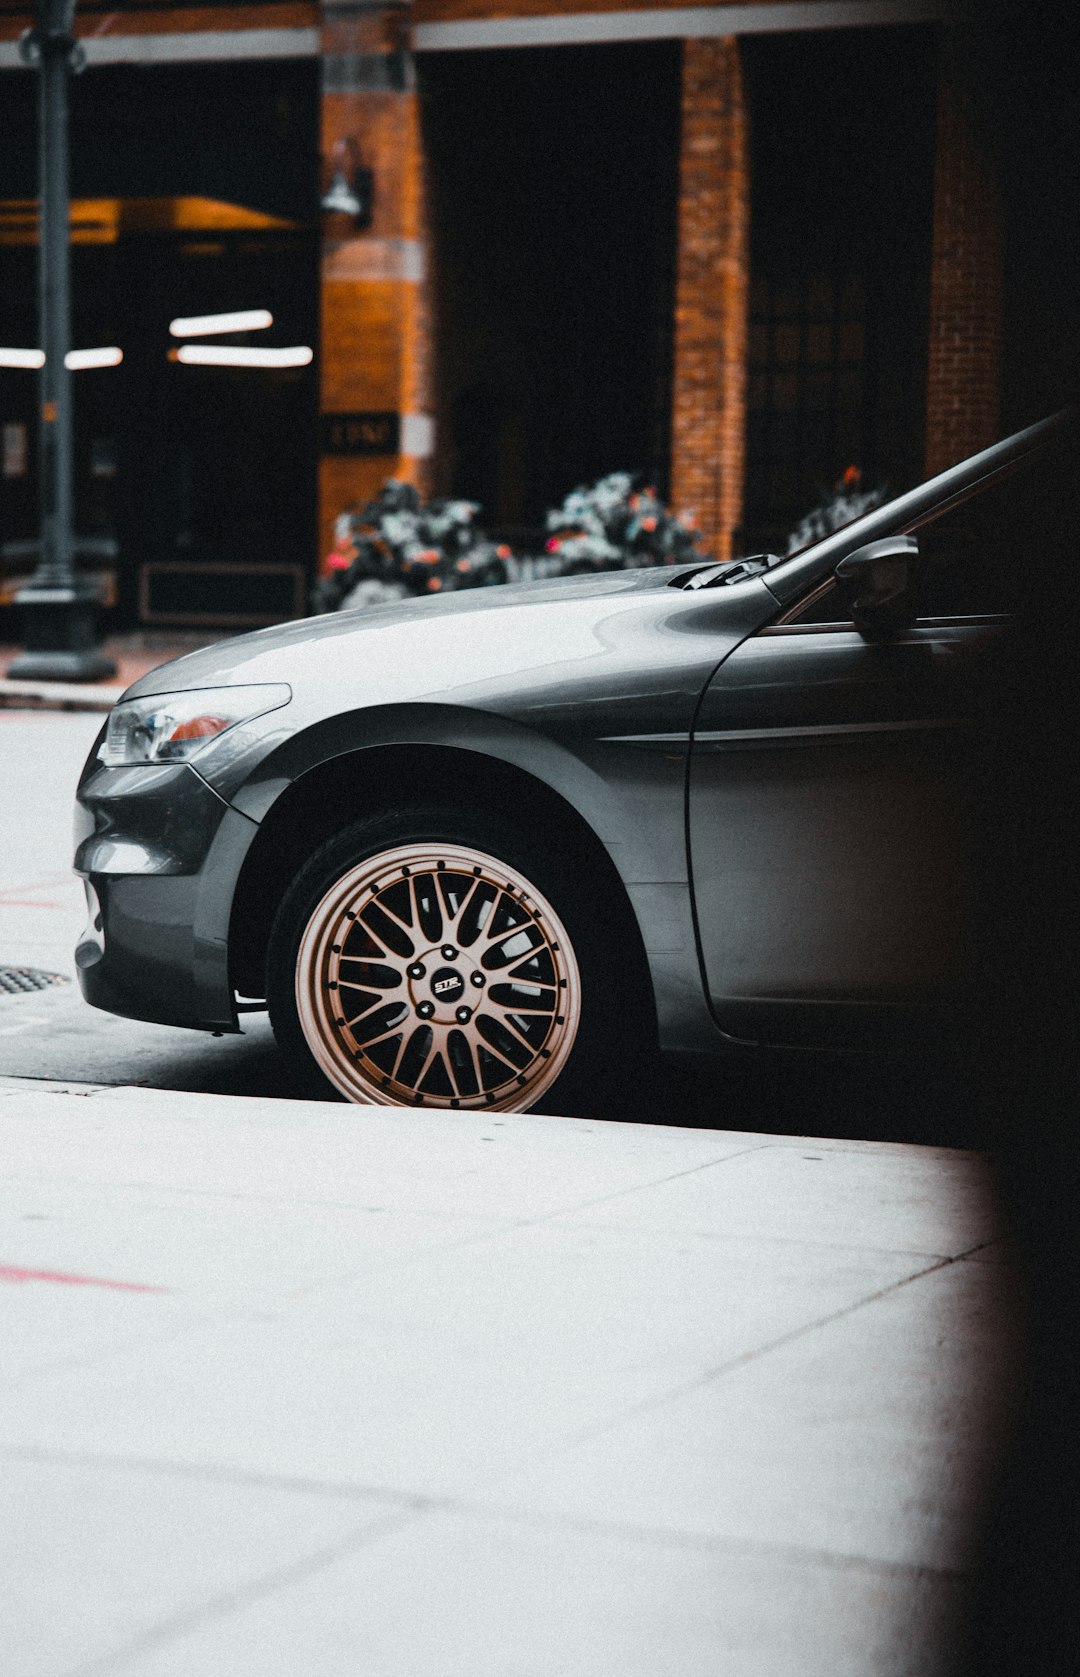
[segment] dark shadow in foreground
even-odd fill
[[[1053,500],[1031,509],[1031,574],[1024,613],[989,678],[979,756],[978,995],[968,1033],[977,1050],[976,1114],[997,1166],[1002,1198],[1016,1235],[1026,1307],[1026,1363],[1012,1452],[984,1540],[964,1677],[1063,1677],[1076,1671],[1075,1585],[1080,1575],[1080,1460],[1075,1419],[1080,1411],[1080,1317],[1077,1310],[1080,1236],[1080,821],[1076,787],[1080,748],[1080,463],[1075,434],[1062,458]]]

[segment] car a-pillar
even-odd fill
[[[430,382],[431,324],[428,277],[429,251],[420,116],[409,34],[408,9],[404,4],[373,5],[362,0],[324,0],[321,10],[321,104],[322,206],[319,488],[319,562],[333,547],[334,519],[350,504],[374,497],[389,476],[410,482],[427,496],[434,439]]]

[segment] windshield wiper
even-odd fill
[[[724,562],[718,566],[696,572],[683,584],[687,591],[709,587],[737,583],[759,574],[781,562],[778,556],[770,554],[757,554],[732,562]]]

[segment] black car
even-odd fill
[[[265,1007],[291,1066],[321,1092],[384,1105],[587,1112],[620,1111],[658,1048],[701,1053],[760,1043],[861,1047],[896,1042],[957,1003],[968,965],[966,746],[983,657],[999,636],[1031,562],[1024,531],[1073,421],[1060,414],[998,444],[791,557],[684,565],[465,592],[286,624],[195,652],[141,678],[112,711],[78,786],[76,867],[85,879],[91,919],[76,954],[83,992],[94,1005],[134,1017],[221,1032],[238,1031],[243,1012]]]

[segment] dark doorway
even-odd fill
[[[315,345],[317,285],[316,253],[301,233],[130,237],[117,247],[116,260],[125,294],[125,361],[120,374],[119,455],[123,470],[116,511],[128,564],[124,566],[125,608],[149,623],[215,621],[235,627],[295,614],[305,590],[265,566],[310,567],[314,552],[316,393],[313,369],[182,365],[169,358],[172,318],[238,308],[267,307],[275,320],[271,330],[197,340],[249,347]]]
[[[784,552],[785,537],[851,465],[860,469],[864,487],[899,491],[922,476],[934,131],[935,37],[930,29],[871,29],[749,37],[743,44],[751,111],[751,302],[744,552],[761,548]]]
[[[320,233],[318,222],[318,70],[313,61],[92,68],[72,82],[70,125],[73,199],[72,334],[74,347],[119,346],[124,360],[116,367],[77,373],[73,379],[76,534],[117,543],[114,622],[239,626],[293,614],[314,560],[317,387],[314,367],[281,369],[187,366],[172,361],[171,319],[253,307],[270,309],[274,325],[264,332],[198,340],[254,347],[306,345],[317,351]],[[0,343],[37,344],[34,76],[5,72],[0,107],[0,173]],[[36,374],[0,370],[0,417],[8,447],[0,491],[2,540],[26,541],[37,522]]]
[[[574,486],[613,470],[639,470],[667,486],[670,410],[670,368],[677,189],[680,48],[666,42],[428,55],[420,63],[436,272],[441,488],[482,502],[487,523],[505,529],[535,523]]]

